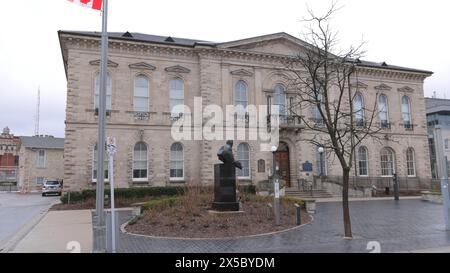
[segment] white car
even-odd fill
[[[42,196],[46,196],[48,194],[56,194],[60,196],[62,192],[62,186],[60,181],[54,180],[50,180],[48,181],[44,181],[42,188]]]

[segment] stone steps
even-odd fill
[[[286,193],[286,197],[287,196],[298,198],[330,198],[334,197],[333,195],[324,190],[320,190],[306,191],[295,189],[287,189],[285,193]]]

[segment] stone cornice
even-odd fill
[[[240,69],[232,71],[229,73],[232,75],[241,76],[245,76],[249,77],[253,76],[253,73],[244,69]]]
[[[352,83],[349,85],[353,88],[355,88],[360,89],[358,88],[364,89],[368,87],[368,85],[360,81],[357,81]]]
[[[119,40],[112,38],[109,41],[110,51],[118,53],[131,53],[144,56],[148,55],[167,56],[192,57],[199,56],[221,60],[224,59],[229,59],[238,61],[251,62],[255,64],[274,64],[276,65],[285,64],[290,61],[294,57],[286,55],[262,53],[235,49],[205,47],[205,46],[184,47],[173,45],[164,45],[144,42]],[[372,77],[393,78],[403,80],[413,80],[422,81],[430,75],[425,73],[397,70],[383,69],[372,67],[357,67],[358,73]],[[88,49],[97,50],[100,46],[100,38],[94,37],[90,37],[78,36],[74,34],[62,34],[60,38],[63,52],[69,48]]]
[[[89,62],[89,64],[95,66],[99,66],[101,61],[99,60],[101,59],[96,59],[98,60],[93,60]],[[110,60],[108,60],[108,67],[118,67],[119,64]]]
[[[145,62],[139,62],[137,63],[129,64],[129,68],[133,69],[146,70],[155,70],[156,68],[156,67],[152,65]]]
[[[383,83],[382,83],[379,85],[374,87],[376,90],[381,91],[389,91],[393,88]]]
[[[408,86],[406,86],[396,89],[400,92],[412,93],[414,92],[414,88],[413,90],[412,88]]]
[[[190,69],[184,67],[179,65],[174,65],[176,66],[173,66],[165,68],[166,73],[167,72],[182,73],[189,73],[190,71]]]

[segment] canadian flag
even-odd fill
[[[98,10],[101,10],[102,6],[102,0],[67,0],[69,1],[76,4],[86,7]]]

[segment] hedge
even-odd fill
[[[114,192],[115,192],[115,197],[122,198],[138,198],[150,196],[156,197],[159,196],[170,196],[181,195],[185,192],[183,187],[140,187],[138,188],[116,188]],[[70,193],[70,202],[78,202],[83,201],[88,199],[92,199],[96,197],[96,189],[86,189],[79,192],[67,192],[61,197],[61,201],[64,205],[68,203],[69,195]],[[110,189],[105,189],[105,193],[110,199]]]

